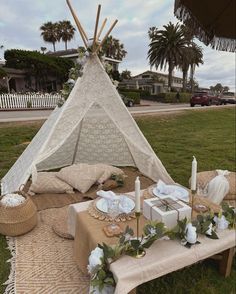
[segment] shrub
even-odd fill
[[[28,100],[27,103],[27,108],[32,108],[32,101]]]
[[[3,86],[0,85],[0,94],[4,94],[9,92],[8,91],[7,87]]]
[[[169,103],[176,103],[176,92],[169,92],[167,93],[160,93],[157,95],[157,99],[162,100],[162,102]],[[180,91],[179,95],[180,99],[179,100],[180,103],[189,103],[191,96],[191,94],[189,93],[181,93]]]
[[[122,94],[127,97],[132,99],[134,102],[134,104],[140,104],[140,93],[138,92],[133,91],[127,92],[129,91],[122,92],[124,91],[119,91],[120,94]]]

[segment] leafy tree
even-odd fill
[[[131,79],[131,71],[127,70],[126,70],[122,71],[122,72],[120,76],[121,80],[128,79],[128,80]]]
[[[163,26],[164,28],[163,30],[159,30],[154,27],[150,28],[148,33],[149,35],[150,41],[148,54],[149,64],[157,68],[164,69],[168,66],[168,87],[171,88],[172,82],[172,73],[175,67],[179,64],[182,57],[181,50],[186,46],[187,42],[183,31],[179,23],[175,25],[170,22],[168,24]]]
[[[41,36],[42,36],[45,42],[51,43],[53,44],[53,48],[54,52],[56,51],[55,47],[55,43],[60,40],[59,39],[58,24],[59,23],[46,22],[48,23],[44,23],[40,28],[41,32]]]
[[[72,25],[70,21],[66,20],[65,20],[58,22],[58,39],[63,41],[64,43],[65,41],[65,50],[67,50],[67,43],[73,39],[75,31],[75,29]]]
[[[6,50],[4,56],[6,60],[6,67],[9,67],[19,69],[23,69],[27,71],[27,78],[30,84],[32,75],[35,79],[36,83],[36,90],[42,89],[47,91],[46,85],[49,80],[49,76],[51,75],[55,76],[58,82],[62,83],[67,80],[68,76],[69,69],[74,66],[71,60],[58,57],[54,57],[46,55],[36,51],[29,51],[13,49],[11,50]]]
[[[7,72],[2,68],[0,66],[0,79],[6,76],[7,76]]]
[[[215,93],[219,94],[224,92],[228,92],[229,91],[229,87],[227,86],[222,86],[222,84],[220,83],[218,83],[214,86],[210,86],[210,90],[214,92]]]

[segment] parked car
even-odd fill
[[[194,93],[190,100],[190,106],[193,107],[196,105],[207,106],[214,105],[219,105],[224,104],[219,97],[212,95],[207,92],[203,91],[199,91]]]
[[[232,92],[223,92],[220,96],[220,98],[224,105],[225,104],[236,104],[236,98],[234,93]]]
[[[134,100],[122,94],[120,94],[121,97],[124,103],[127,107],[132,107],[134,104]]]

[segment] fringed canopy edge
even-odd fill
[[[196,37],[206,45],[210,45],[213,49],[224,51],[232,52],[236,52],[236,40],[222,37],[215,36],[214,31],[210,31],[204,28],[200,22],[198,20],[187,7],[182,4],[181,0],[175,0],[174,15],[180,20],[186,25],[187,25]]]

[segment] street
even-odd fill
[[[128,109],[132,115],[147,114],[151,114],[163,112],[174,112],[184,110],[198,110],[215,108],[230,107],[236,107],[232,104],[219,106],[202,107],[200,106],[190,107],[189,104],[174,104],[160,103],[149,101],[142,101],[142,105],[128,108]],[[0,122],[8,122],[21,121],[40,120],[46,120],[52,111],[53,110],[20,110],[18,111],[0,111]]]

